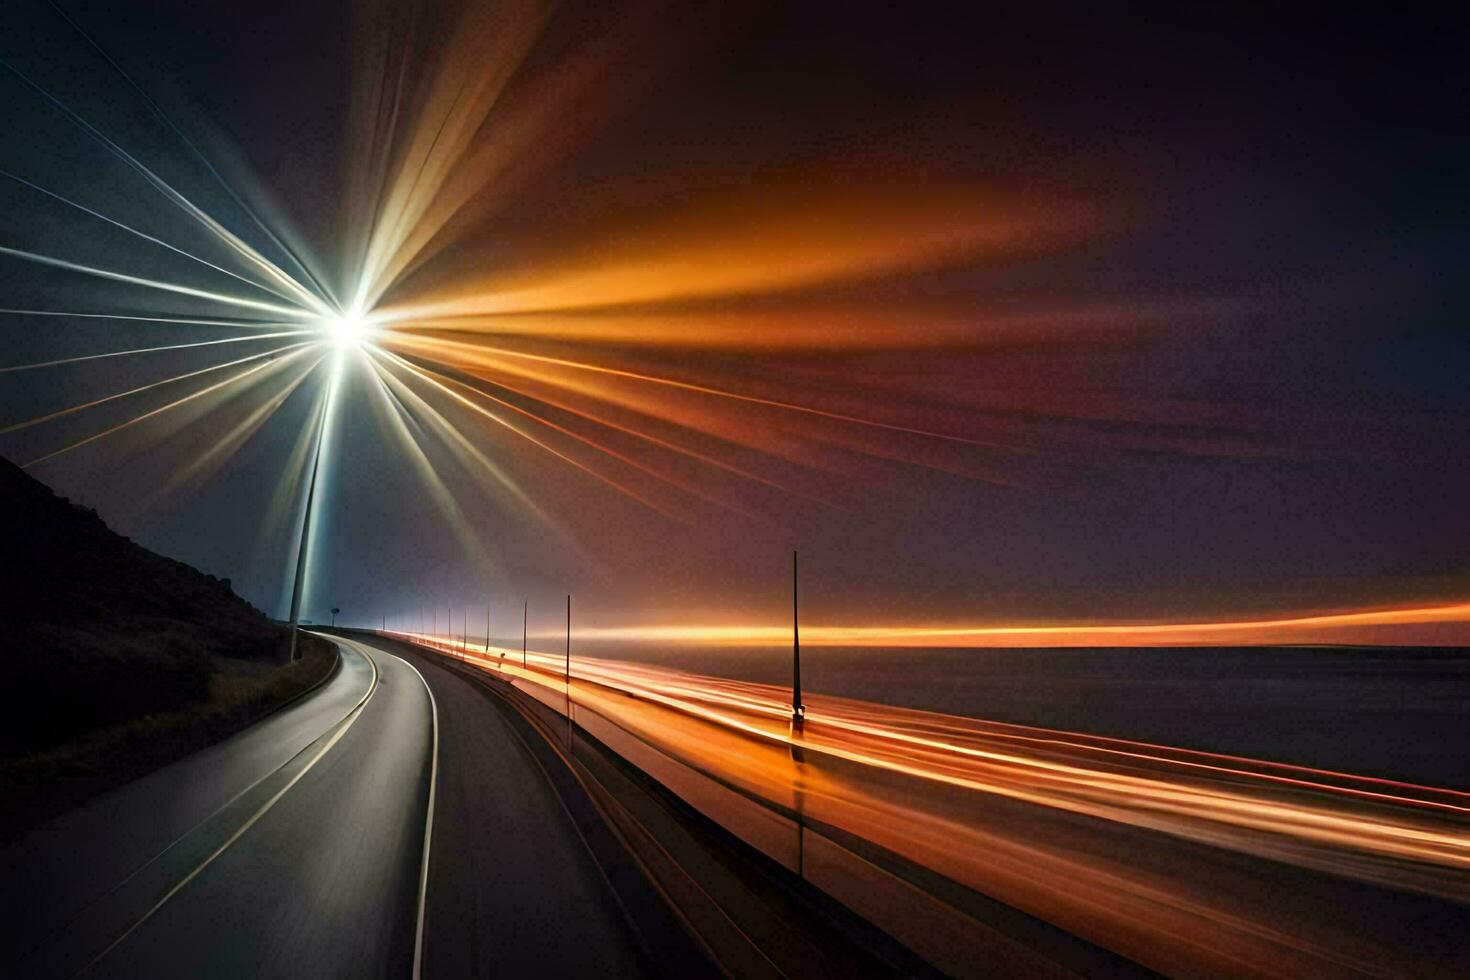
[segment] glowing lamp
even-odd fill
[[[339,347],[345,348],[358,346],[367,336],[367,326],[364,316],[359,310],[351,309],[324,319],[324,331],[329,339]]]

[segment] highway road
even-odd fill
[[[14,976],[288,976],[406,975],[412,970],[421,918],[419,898],[434,767],[436,728],[432,698],[416,671],[401,660],[340,640],[340,667],[320,689],[225,742],[173,764],[38,829],[9,847],[0,859],[11,907],[0,931],[0,960]]]
[[[339,669],[316,691],[223,743],[180,761],[36,830],[0,854],[9,914],[0,923],[0,957],[8,976],[56,977],[221,976],[468,976],[492,972],[619,975],[710,972],[707,957],[581,799],[532,732],[513,728],[513,713],[473,685],[419,656],[419,667],[385,649],[393,641],[332,637],[342,653]]]

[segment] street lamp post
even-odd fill
[[[313,455],[295,571],[290,610],[290,640],[288,662],[297,659],[297,646],[302,596],[309,553],[310,526],[329,410],[330,395],[323,400],[318,428],[316,449]]]

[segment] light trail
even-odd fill
[[[1447,833],[1356,814],[1346,816],[1320,804],[1307,805],[1270,798],[1270,786],[1290,786],[1330,798],[1349,797],[1333,806],[1380,803],[1465,817],[1470,814],[1470,793],[1422,785],[1076,733],[1009,725],[822,696],[808,710],[805,736],[794,739],[785,724],[790,715],[789,691],[784,688],[696,675],[649,666],[583,657],[574,659],[574,677],[746,734],[921,778],[1123,821],[1136,809],[1294,836],[1312,843],[1336,844],[1408,860],[1470,870],[1470,823]],[[1110,768],[1138,763],[1151,767],[1147,777]],[[1228,777],[1228,788],[1190,780]],[[544,666],[558,667],[558,657],[541,657]],[[1165,831],[1188,835],[1182,822]]]
[[[798,812],[815,827],[833,826],[1167,973],[1217,973],[1223,970],[1299,975],[1343,969],[1372,973],[1414,971],[1415,952],[1382,945],[1284,887],[1275,869],[1286,863],[1335,880],[1338,876],[1460,903],[1470,902],[1470,792],[1075,732],[994,722],[809,694],[804,732],[793,738],[787,689],[692,674],[646,665],[577,656],[572,663],[571,697],[580,718],[593,711],[599,738],[623,731],[629,752],[647,746],[777,813]],[[463,651],[455,639],[388,631],[500,676],[559,711],[564,710],[561,654],[532,653],[524,670],[517,650]],[[676,793],[707,802],[717,799],[663,763],[655,769]],[[1199,865],[1198,846],[1236,854],[1230,863],[1210,862],[1210,874],[1180,876],[1178,861]],[[718,805],[706,813],[733,828],[769,825]],[[800,746],[805,763],[792,762],[792,747]]]
[[[817,646],[864,647],[937,647],[970,648],[1029,646],[1093,646],[1208,645],[1371,642],[1368,631],[1382,628],[1400,631],[1387,639],[1402,645],[1413,641],[1401,632],[1416,627],[1453,626],[1470,622],[1470,602],[1217,622],[1175,623],[1027,625],[803,627],[802,642]],[[780,646],[789,640],[789,631],[779,626],[692,624],[677,626],[636,626],[587,629],[585,634],[595,639],[660,643],[691,643],[721,646]]]

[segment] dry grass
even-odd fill
[[[148,713],[0,762],[0,793],[7,803],[0,815],[0,838],[11,838],[62,811],[236,733],[325,678],[336,662],[335,646],[325,640],[302,635],[302,660],[282,666],[216,657],[209,658],[208,696],[168,711]]]

